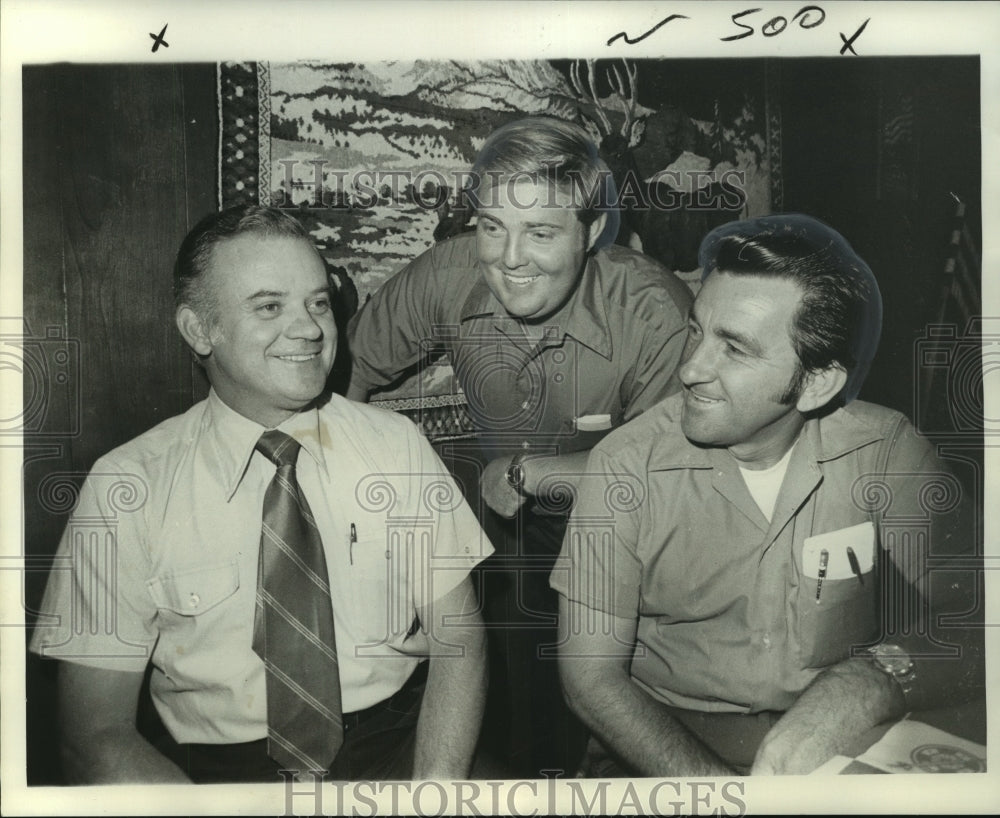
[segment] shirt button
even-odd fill
[[[764,633],[762,640],[763,644],[766,648],[770,648],[771,644],[771,639],[769,633]]]
[[[191,593],[189,599],[189,606],[193,608],[198,606],[200,602],[200,596],[196,593]]]

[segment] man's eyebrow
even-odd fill
[[[527,229],[535,229],[541,227],[549,229],[558,230],[564,229],[563,225],[557,222],[537,221],[524,223]],[[478,217],[488,220],[505,228],[508,226],[500,219],[484,211],[480,211],[476,213]]]
[[[714,334],[721,339],[733,342],[744,348],[749,352],[755,355],[761,355],[762,349],[760,344],[754,337],[724,328],[717,328]]]
[[[261,289],[247,297],[247,301],[259,300],[266,298],[276,298],[285,296],[287,294],[282,291],[269,290]]]
[[[287,292],[283,291],[261,289],[247,297],[246,301],[253,301],[270,298],[283,298],[288,296]],[[309,294],[310,297],[316,295],[332,293],[332,287],[328,284],[315,287]]]

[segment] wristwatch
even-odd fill
[[[898,644],[884,642],[869,649],[876,668],[896,680],[905,696],[911,691],[916,677],[915,664],[907,651]]]
[[[524,470],[522,463],[525,457],[524,453],[518,453],[512,459],[505,472],[505,478],[509,485],[515,490],[520,492],[524,484],[525,477]]]

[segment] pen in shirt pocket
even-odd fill
[[[864,587],[864,580],[858,559],[852,547],[848,546],[846,549],[846,554],[852,572],[856,575],[861,586]]]
[[[357,540],[357,531],[355,523],[350,523],[349,538],[349,556],[350,564],[353,565],[353,547]]]
[[[829,554],[828,549],[822,549],[820,553],[816,589],[815,601],[819,605],[821,598],[821,592],[823,581],[827,573]]]

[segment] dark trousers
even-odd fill
[[[739,774],[747,774],[752,766],[758,747],[767,733],[783,714],[779,712],[767,711],[755,714],[723,713],[713,713],[685,710],[664,705],[667,711],[723,761]],[[637,777],[639,773],[617,757],[595,738],[591,737],[586,749],[586,754],[581,764],[581,774],[585,777],[607,778],[618,777]]]
[[[505,767],[508,777],[540,778],[547,769],[572,774],[578,767],[586,741],[586,730],[567,707],[559,684],[557,658],[557,624],[558,596],[548,583],[553,564],[560,550],[567,521],[566,516],[540,514],[529,505],[513,520],[507,520],[487,511],[481,521],[497,552],[479,568],[484,618],[489,635],[490,682],[481,747]]]
[[[344,742],[329,770],[328,780],[404,780],[412,778],[413,757],[416,726],[422,700],[427,662],[421,664],[401,690],[388,699],[366,710],[344,715],[345,733]],[[284,782],[287,778],[281,774],[279,765],[267,756],[267,739],[237,744],[178,744],[167,733],[153,743],[165,755],[185,772],[195,783],[268,782]]]

